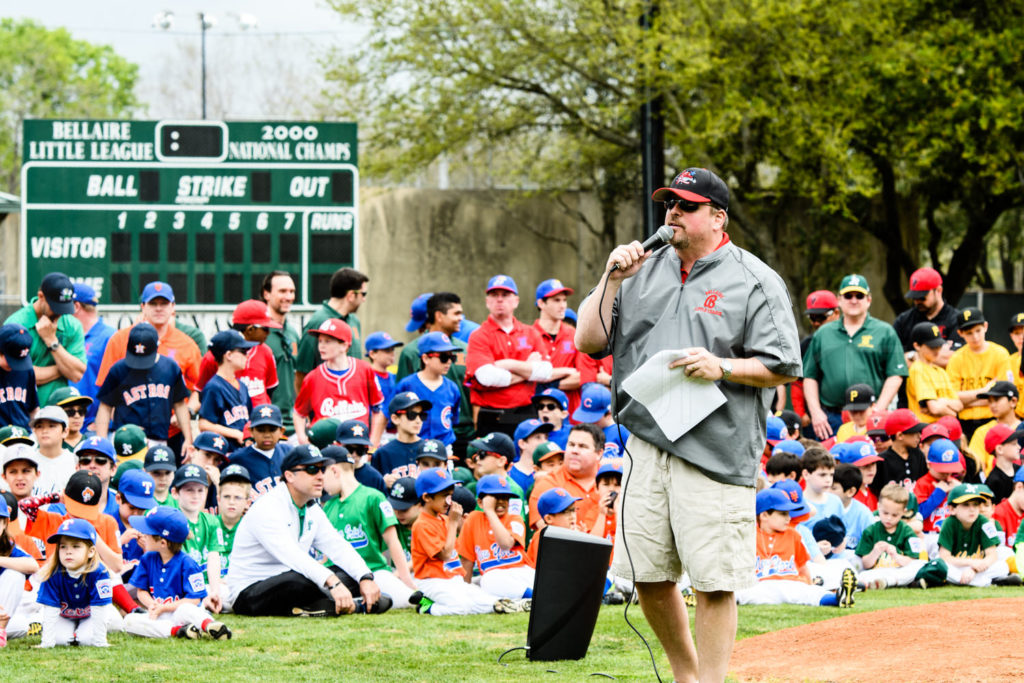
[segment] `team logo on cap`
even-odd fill
[[[422,448],[422,452],[435,453],[438,451],[438,442],[434,440],[428,440]]]
[[[962,313],[963,320],[965,321],[969,320],[972,314],[972,311],[968,310],[964,310]]]
[[[697,182],[692,172],[688,170],[684,170],[678,175],[673,182],[673,184],[694,184]]]
[[[169,454],[163,451],[158,451],[154,456],[154,461],[159,462],[167,462],[169,459]]]
[[[953,449],[947,449],[940,454],[940,462],[945,463],[949,463],[954,461],[958,459],[957,455]]]
[[[392,488],[391,493],[392,497],[399,498],[403,498],[406,492],[403,484],[398,483]]]
[[[585,408],[589,408],[588,409],[593,407],[593,401],[591,397],[587,397],[583,399],[582,404]]]
[[[931,326],[932,334],[937,337],[940,336],[940,331],[938,327],[938,326],[933,325]]]
[[[863,443],[859,450],[861,456],[866,456],[871,455],[872,448],[870,444]]]
[[[67,288],[61,290],[59,297],[60,301],[63,302],[71,301],[73,297],[73,289]]]
[[[797,492],[795,491],[789,491],[787,492],[786,492],[788,496],[793,503],[795,503],[799,502],[799,496]]]
[[[72,519],[67,519],[69,520],[65,520],[61,526],[60,530],[63,531],[69,531],[72,525]]]
[[[1020,324],[1024,324],[1024,313],[1020,313],[1016,314],[1015,319],[1016,323]]]
[[[332,320],[326,320],[317,328],[321,331],[333,331],[334,327]]]
[[[133,452],[132,444],[126,442],[122,444],[122,454],[127,455],[131,455]],[[154,459],[160,458],[158,454]]]
[[[848,285],[858,286],[861,284],[859,275],[852,275],[848,281]]]
[[[19,357],[23,358],[28,356],[29,352],[29,348],[23,348],[19,353]]]
[[[505,285],[507,279],[505,275],[500,275],[495,277],[492,283],[492,287],[501,285]]]
[[[273,410],[268,406],[263,406],[259,412],[261,417],[269,417],[273,414]]]
[[[498,481],[498,482],[502,487],[506,487],[508,485],[506,477],[502,476],[499,476]]]
[[[315,457],[321,457],[321,451],[317,446],[310,444],[308,448],[309,453]]]
[[[82,490],[81,494],[82,502],[85,503],[89,503],[91,499],[95,496],[95,491],[91,487],[87,487]]]
[[[198,477],[200,474],[200,470],[197,466],[193,465],[189,465],[185,470],[183,474],[186,477]]]
[[[363,425],[354,425],[351,429],[352,434],[355,436],[363,436],[365,431]]]
[[[556,488],[558,489],[554,489],[555,493],[560,497],[566,497],[568,494],[565,490],[561,488]]]
[[[136,354],[141,354],[145,353],[146,349],[145,345],[141,343],[138,343],[134,348]]]
[[[218,436],[213,439],[213,444],[216,448],[221,449],[225,447],[225,442],[223,438]]]

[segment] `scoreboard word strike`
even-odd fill
[[[23,299],[31,299],[44,275],[57,269],[96,288],[102,304],[129,309],[137,305],[142,286],[155,279],[171,283],[180,308],[203,310],[232,307],[241,300],[257,296],[264,274],[278,268],[292,272],[297,284],[297,303],[309,304],[326,295],[330,276],[338,267],[355,265],[358,219],[358,169],[356,125],[351,123],[162,121],[25,120],[22,175],[21,278]]]

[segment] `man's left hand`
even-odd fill
[[[369,613],[378,600],[381,594],[379,586],[372,579],[366,579],[359,583],[360,592],[364,599],[365,610]]]
[[[48,317],[44,315],[39,317],[34,327],[40,338],[47,346],[52,345],[57,339],[57,324]]]
[[[685,373],[688,377],[705,379],[711,381],[721,380],[724,374],[720,366],[720,359],[705,348],[699,347],[686,349],[688,355],[669,364],[669,368],[683,367]]]

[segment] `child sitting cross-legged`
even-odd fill
[[[865,529],[855,550],[856,554],[860,557],[865,570],[859,576],[862,583],[871,590],[914,585],[918,580],[917,574],[925,565],[928,556],[923,542],[903,519],[906,512],[910,496],[906,488],[892,481],[881,490],[878,501],[878,521]]]
[[[999,559],[998,552],[999,539],[994,523],[980,513],[982,499],[993,497],[987,486],[974,484],[959,484],[950,491],[948,498],[950,514],[943,522],[938,538],[939,557],[947,566],[947,579],[949,583],[981,587],[1002,583],[1009,573],[1009,568],[1005,560]]]

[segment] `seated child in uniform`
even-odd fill
[[[214,517],[216,523],[215,532],[216,544],[221,548],[219,552],[221,568],[221,578],[227,575],[234,538],[239,522],[251,503],[252,489],[250,476],[246,468],[236,464],[230,464],[220,473],[220,484],[217,490],[217,513]]]
[[[10,617],[14,615],[25,592],[24,588],[27,577],[35,573],[39,566],[34,558],[19,548],[9,531],[11,512],[5,497],[0,496],[0,648],[5,647],[7,643],[7,628]]]
[[[121,573],[123,581],[127,582],[144,551],[139,541],[140,535],[138,531],[130,527],[130,517],[144,514],[157,506],[153,493],[155,486],[153,477],[140,469],[133,468],[124,472],[118,480],[116,498],[118,505],[118,525],[124,569]]]
[[[386,486],[390,487],[397,479],[408,476],[415,477],[418,471],[414,463],[420,447],[421,438],[420,433],[432,405],[430,401],[420,399],[418,395],[411,391],[397,392],[388,405],[389,418],[396,429],[396,437],[376,450],[371,459],[372,466],[383,475]]]
[[[135,635],[156,638],[176,637],[186,639],[199,639],[204,635],[216,640],[230,639],[232,634],[226,625],[216,620],[200,606],[200,601],[207,596],[202,571],[192,558],[182,551],[182,545],[189,535],[189,523],[182,511],[170,508],[159,507],[146,516],[132,516],[130,524],[142,533],[146,550],[130,581],[138,590],[139,601],[149,613],[132,613],[125,617],[125,630]]]
[[[786,451],[781,451],[772,455],[768,460],[765,466],[765,472],[767,481],[769,485],[773,484],[783,479],[791,479],[795,481],[799,479],[802,469],[799,456]]]
[[[804,524],[813,529],[813,525],[820,520],[833,515],[841,516],[843,507],[840,500],[831,492],[835,468],[835,462],[833,458],[823,447],[812,447],[806,451],[801,459],[802,475],[805,486],[804,493],[804,500],[813,506],[816,512]]]
[[[846,550],[851,556],[858,544],[863,531],[875,521],[870,511],[866,506],[854,498],[862,485],[863,479],[860,469],[850,464],[842,463],[837,463],[831,492],[839,498],[843,505],[843,511],[840,516],[846,529]]]
[[[756,586],[735,592],[738,604],[797,604],[819,606],[851,607],[854,603],[853,593],[856,589],[856,576],[851,568],[843,571],[839,587],[835,592],[814,584],[808,567],[809,556],[799,534],[791,525],[790,512],[802,509],[802,504],[795,501],[782,489],[773,487],[758,492],[756,498],[757,529],[756,544]]]
[[[950,439],[938,438],[930,444],[927,451],[927,462],[928,472],[917,480],[912,491],[919,503],[919,511],[923,519],[923,529],[930,557],[935,557],[938,551],[938,534],[944,520],[948,515],[947,496],[949,491],[960,482],[958,477],[962,476],[963,468],[960,462],[960,451]]]
[[[572,496],[567,490],[561,487],[556,487],[544,492],[537,500],[538,511],[545,524],[545,528],[550,525],[562,528],[578,530],[576,519],[576,504],[581,498]],[[543,534],[543,529],[533,535],[528,548],[528,555],[532,564],[536,567],[540,539]]]
[[[206,472],[197,465],[187,464],[179,468],[175,473],[172,490],[180,509],[185,516],[190,533],[182,541],[182,552],[192,558],[207,577],[210,605],[217,605],[219,601],[222,576],[220,554],[222,547],[217,533],[219,526],[214,516],[204,511],[209,484]]]
[[[980,514],[981,500],[987,497],[991,499],[991,492],[985,485],[959,484],[950,491],[948,499],[950,514],[943,522],[938,538],[939,556],[947,565],[947,579],[948,583],[982,587],[998,583],[1009,575],[1009,569],[1006,562],[998,557],[998,536],[993,522]]]
[[[1015,555],[1007,544],[1008,540],[1006,532],[1001,523],[994,515],[996,507],[991,499],[986,497],[980,500],[980,514],[991,521],[995,528],[999,544],[996,548],[998,559],[1006,562],[1009,570],[1009,575],[999,581],[998,585],[1021,585]]]
[[[282,475],[279,465],[292,448],[281,440],[284,436],[283,417],[279,408],[272,404],[256,406],[251,417],[250,428],[252,443],[232,452],[228,462],[243,467],[251,481],[251,496],[253,500],[271,490],[278,482]],[[314,427],[314,430],[321,425],[327,425],[332,419],[320,420]],[[333,442],[337,422],[331,429],[330,442]],[[323,445],[315,444],[320,448],[327,447],[328,443]]]
[[[415,478],[409,477],[404,477],[397,480],[390,488],[387,498],[392,507],[399,524],[396,528],[401,545],[405,553],[407,562],[411,567],[411,533],[412,527],[422,511],[422,503],[416,494]],[[394,556],[391,562],[395,562]]]
[[[878,521],[869,526],[863,533],[855,551],[860,558],[864,569],[858,577],[866,587],[872,590],[914,585],[917,580],[917,573],[926,565],[927,555],[924,543],[904,520],[910,495],[904,487],[891,481],[880,492],[878,502]]]
[[[851,562],[843,557],[826,558],[821,544],[814,538],[813,527],[807,524],[815,515],[815,508],[807,502],[803,495],[803,491],[796,481],[785,479],[773,485],[772,489],[782,490],[798,506],[790,513],[790,522],[802,539],[810,559],[809,568],[812,578],[819,580],[826,589],[835,590],[840,587],[844,570],[852,567]],[[831,553],[831,546],[826,547]],[[814,449],[808,449],[809,453]]]

